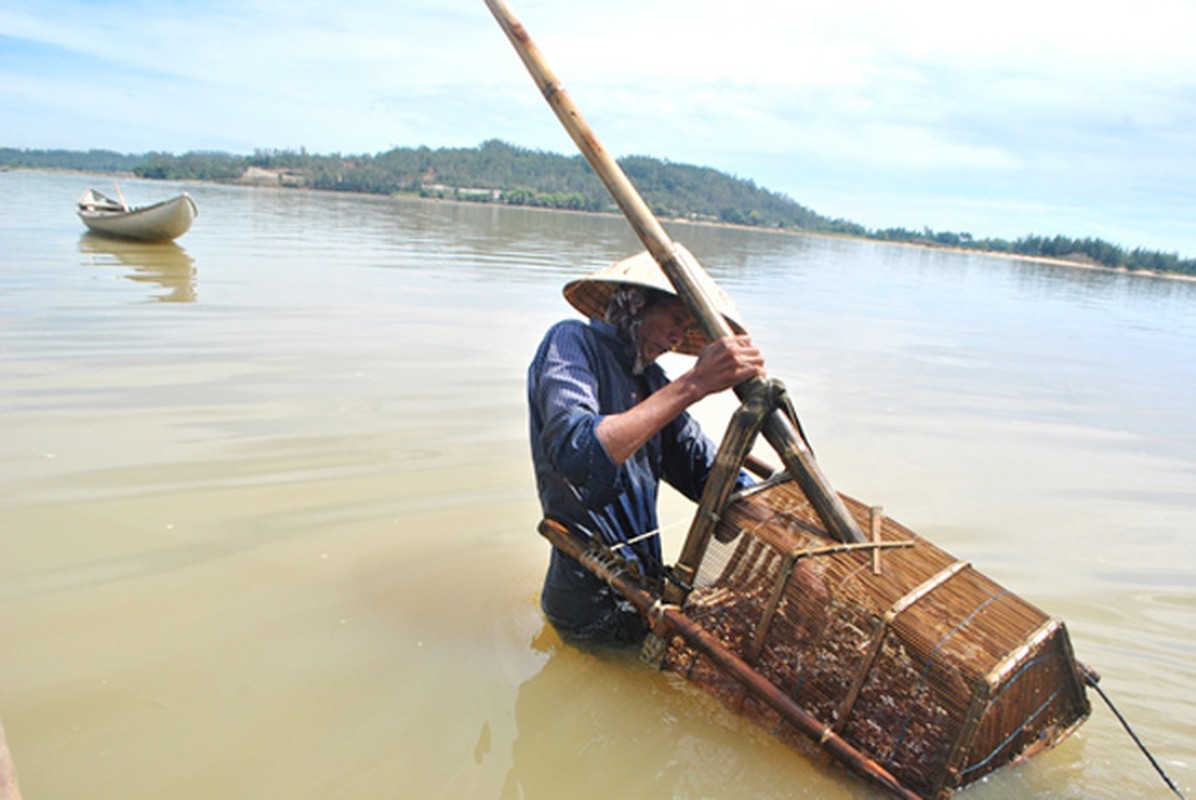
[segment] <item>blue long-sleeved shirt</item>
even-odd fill
[[[545,336],[528,370],[531,451],[543,514],[609,546],[658,528],[656,505],[661,478],[691,499],[699,500],[717,450],[692,417],[683,412],[622,465],[616,465],[594,433],[603,417],[623,412],[668,382],[660,366],[649,364],[641,377],[631,374],[635,356],[632,344],[619,338],[614,327],[603,322],[570,320],[555,324]],[[584,624],[587,620],[571,620],[567,617],[588,616],[571,599],[595,593],[603,585],[570,558],[554,549],[541,601],[553,622]],[[654,536],[621,551],[628,560],[637,563],[645,576],[658,578],[663,568],[659,536]]]

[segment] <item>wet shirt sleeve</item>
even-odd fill
[[[601,362],[601,357],[578,326],[556,326],[546,337],[530,370],[532,413],[540,420],[538,446],[553,469],[570,487],[580,502],[589,507],[600,506],[611,500],[620,488],[620,471],[596,435],[596,428],[604,416],[600,398],[600,380],[609,372]]]

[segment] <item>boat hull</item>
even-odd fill
[[[106,236],[147,241],[166,241],[175,239],[187,232],[198,214],[198,209],[193,199],[185,192],[175,197],[156,204],[137,208],[127,208],[89,189],[80,199],[77,208],[77,215],[91,231]]]

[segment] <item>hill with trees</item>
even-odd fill
[[[74,169],[98,172],[131,172],[143,178],[261,184],[332,191],[419,195],[423,197],[617,214],[609,194],[583,158],[526,149],[492,139],[474,148],[397,148],[374,155],[311,154],[304,150],[259,150],[249,157],[217,152],[122,154],[104,150],[77,151],[0,149],[0,166],[39,169]],[[627,156],[618,162],[657,216],[869,238],[875,240],[1067,260],[1086,265],[1196,275],[1196,259],[1181,259],[1178,254],[1126,248],[1094,238],[1074,239],[1062,236],[1028,235],[1015,240],[976,238],[970,234],[893,228],[871,230],[851,221],[824,217],[787,196],[710,168],[676,163],[645,156]]]

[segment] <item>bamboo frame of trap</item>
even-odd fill
[[[779,383],[746,399],[730,424],[680,556],[659,592],[647,590],[627,575],[617,554],[579,539],[559,525],[545,524],[542,532],[639,607],[655,624],[642,652],[645,660],[706,688],[731,707],[804,751],[816,743],[853,771],[901,797],[943,797],[1005,765],[1019,762],[1062,742],[1092,711],[1064,624],[890,518],[847,495],[839,496],[859,525],[872,531],[872,542],[844,543],[832,539],[803,489],[783,471],[736,495],[733,488],[764,418],[778,407],[792,414]]]

